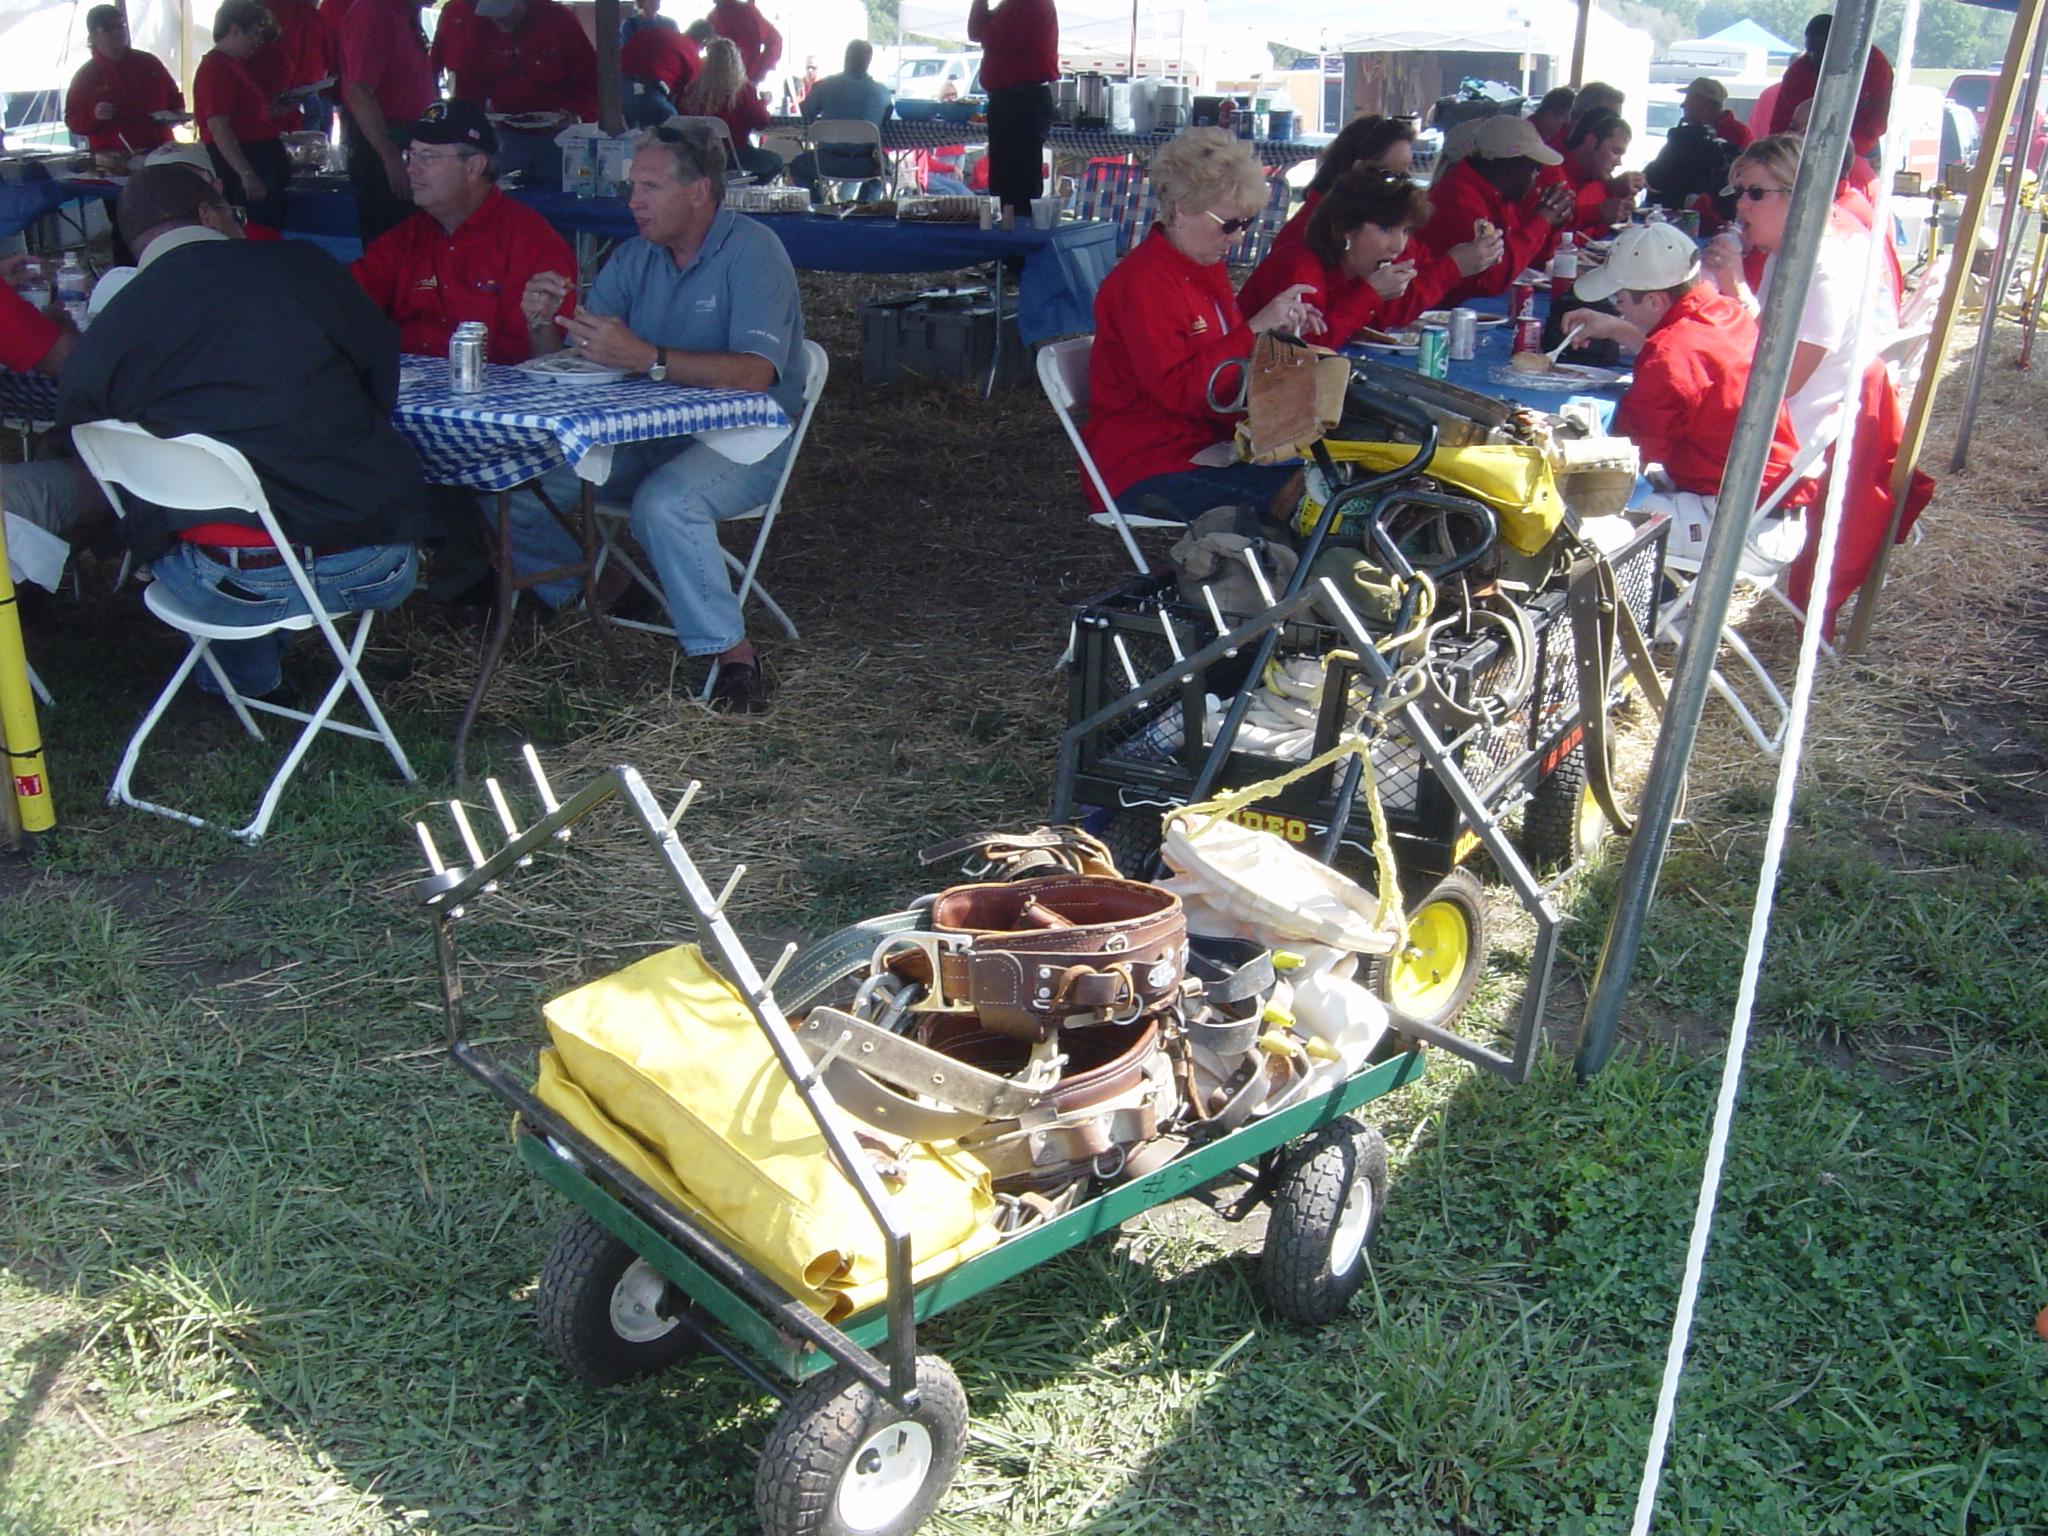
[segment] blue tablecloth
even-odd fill
[[[42,180],[0,183],[0,237],[18,234],[65,203],[91,201],[114,196],[118,190],[113,183]]]
[[[972,225],[900,222],[889,219],[831,219],[809,214],[755,216],[781,240],[797,269],[816,271],[887,273],[946,272],[1001,260],[1019,270],[1018,329],[1026,343],[1093,330],[1094,292],[1116,261],[1115,230],[1109,224],[1067,224],[1049,232],[1032,228],[984,231]],[[582,198],[552,190],[516,189],[513,194],[563,232],[623,240],[637,233],[624,200],[615,198]],[[287,194],[285,232],[337,242],[354,236],[354,196],[345,186],[314,188],[295,184]]]
[[[1497,324],[1478,328],[1474,359],[1448,361],[1446,382],[1483,394],[1555,414],[1570,400],[1591,401],[1603,425],[1609,422],[1630,377],[1621,369],[1621,379],[1613,384],[1582,383],[1565,390],[1533,387],[1525,377],[1508,372],[1507,365],[1512,349],[1513,325]],[[1412,370],[1418,365],[1417,353],[1373,350],[1354,347],[1346,351]],[[1474,299],[1465,306],[1488,316],[1506,316],[1505,297]],[[1538,313],[1548,315],[1548,295],[1538,294]],[[1569,361],[1569,352],[1560,360]]]
[[[445,359],[405,357],[394,422],[420,456],[431,481],[491,492],[508,490],[566,462],[588,470],[604,466],[585,462],[588,455],[625,443],[688,435],[709,436],[715,448],[717,433],[753,429],[790,430],[789,418],[771,396],[737,391],[684,388],[638,377],[602,385],[564,385],[494,365],[486,368],[486,391],[480,395],[456,395],[448,390]],[[0,370],[0,416],[45,422],[55,419],[57,382],[44,375]]]

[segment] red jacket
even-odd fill
[[[1541,258],[1554,238],[1555,230],[1548,220],[1534,214],[1532,204],[1510,205],[1468,160],[1453,166],[1428,193],[1433,215],[1416,233],[1416,241],[1432,258],[1445,258],[1452,247],[1473,239],[1475,225],[1481,218],[1491,221],[1502,234],[1507,248],[1503,260],[1475,277],[1459,280],[1441,297],[1445,304],[1456,304],[1472,297],[1505,293],[1517,274]]]
[[[1851,140],[1859,154],[1871,154],[1888,125],[1894,78],[1890,62],[1877,46],[1870,49],[1851,125]],[[1812,99],[1817,86],[1818,64],[1810,55],[1802,54],[1792,60],[1782,78],[1770,120],[1771,134],[1789,132],[1797,106]]]
[[[565,240],[537,213],[493,187],[477,210],[450,234],[426,211],[416,212],[372,243],[350,268],[358,283],[398,327],[401,351],[443,357],[456,324],[478,320],[490,327],[486,350],[490,362],[516,365],[531,356],[531,344],[520,304],[527,282],[540,271],[556,272],[572,286],[558,312],[565,315],[574,309],[575,257]]]
[[[574,14],[555,0],[534,0],[516,32],[508,33],[495,22],[470,14],[459,39],[450,39],[455,80],[453,95],[501,113],[566,112],[585,122],[598,116],[595,49]]]
[[[1366,281],[1350,278],[1341,268],[1324,262],[1300,239],[1283,247],[1276,245],[1249,276],[1239,293],[1239,312],[1254,316],[1283,291],[1296,284],[1310,285],[1304,299],[1323,313],[1326,329],[1323,333],[1302,338],[1327,347],[1338,347],[1350,341],[1362,326],[1379,326],[1380,297]]]
[[[673,100],[679,100],[681,93],[698,71],[701,54],[695,40],[667,27],[651,26],[641,28],[621,47],[620,73],[653,80],[663,86]]]
[[[0,365],[16,372],[31,372],[50,352],[63,333],[59,326],[10,287],[0,283]]]
[[[729,106],[712,114],[723,120],[727,126],[736,148],[753,146],[755,134],[771,126],[772,118],[762,97],[750,87],[743,87],[740,93]]]
[[[1660,463],[1678,489],[1705,496],[1717,496],[1758,342],[1757,324],[1741,304],[1703,282],[1672,306],[1650,332],[1634,363],[1634,381],[1616,409],[1611,431],[1636,443],[1645,463]],[[1798,447],[1788,414],[1781,404],[1762,483],[1762,494],[1768,496],[1792,467]]]
[[[1735,116],[1734,112],[1725,110],[1713,129],[1716,136],[1738,151],[1747,148],[1752,141],[1752,133],[1748,126]]]
[[[338,75],[339,43],[330,24],[306,0],[273,0],[269,8],[280,32],[276,40],[262,45],[247,63],[251,75],[267,96],[275,98],[288,90]],[[303,110],[296,104],[278,115],[283,128],[295,129],[303,122]]]
[[[1574,208],[1565,227],[1593,238],[1603,238],[1612,233],[1614,225],[1601,216],[1602,204],[1615,194],[1607,179],[1586,176],[1578,170],[1572,157],[1568,154],[1558,166],[1545,167],[1538,175],[1534,190],[1539,191],[1550,185],[1563,185],[1573,190]]]
[[[1253,339],[1240,314],[1224,264],[1198,265],[1180,253],[1157,227],[1116,265],[1096,292],[1096,335],[1091,357],[1089,414],[1081,435],[1113,497],[1150,476],[1189,469],[1192,454],[1231,437],[1237,418],[1209,411],[1206,392],[1213,369],[1227,359],[1249,357]],[[1091,507],[1101,508],[1091,485],[1086,490]]]
[[[247,64],[215,48],[202,57],[194,74],[194,112],[202,144],[214,144],[216,136],[211,121],[216,116],[227,116],[233,137],[245,144],[279,137],[284,125],[270,111],[271,98],[256,81]]]
[[[110,62],[94,54],[75,74],[66,94],[64,118],[69,131],[85,138],[91,151],[103,153],[149,150],[171,141],[170,127],[151,118],[152,111],[183,111],[184,97],[162,62],[153,55],[132,47],[118,61]],[[114,117],[102,123],[95,114],[101,101],[113,102]]]
[[[968,21],[969,40],[982,44],[984,55],[980,85],[988,92],[1049,82],[1060,78],[1058,55],[1058,21],[1053,0],[1004,0],[992,10],[987,0],[973,0]]]
[[[741,0],[717,0],[707,18],[714,33],[733,42],[739,54],[748,79],[758,86],[782,57],[782,37],[755,5]]]

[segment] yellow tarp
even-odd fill
[[[1542,553],[1563,519],[1565,508],[1549,459],[1537,448],[1514,444],[1484,444],[1438,448],[1425,473],[1444,484],[1482,501],[1497,514],[1502,538],[1517,552],[1532,556]],[[1411,444],[1325,440],[1324,446],[1336,461],[1357,463],[1376,473],[1411,462],[1417,449]],[[1311,528],[1314,521],[1305,508],[1303,515]]]
[[[883,1299],[885,1276],[881,1236],[851,1182],[831,1163],[823,1137],[743,1001],[694,946],[678,946],[558,997],[542,1010],[555,1048],[541,1053],[537,1097],[679,1207],[696,1215],[726,1243],[828,1319],[841,1318]],[[914,1279],[923,1280],[995,1245],[994,1200],[989,1173],[977,1160],[949,1145],[911,1145],[896,1159],[903,1177],[883,1180],[911,1234]]]

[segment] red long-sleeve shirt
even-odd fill
[[[350,268],[357,281],[398,327],[402,352],[444,357],[456,324],[479,320],[489,328],[485,354],[492,363],[517,364],[531,356],[531,342],[520,304],[528,281],[539,272],[554,272],[569,280],[571,290],[557,311],[564,316],[574,311],[575,256],[565,240],[540,215],[493,187],[477,210],[449,233],[428,212],[417,212],[373,242]]]
[[[673,99],[679,99],[681,92],[696,75],[700,61],[700,52],[695,40],[667,27],[651,26],[641,28],[621,47],[620,73],[652,79],[662,85]]]
[[[1757,324],[1742,305],[1703,282],[1671,306],[1648,335],[1634,362],[1634,381],[1616,409],[1611,431],[1634,441],[1646,463],[1661,463],[1676,488],[1704,496],[1717,496],[1758,342]],[[1788,412],[1781,405],[1765,469],[1762,494],[1767,497],[1790,470],[1798,450]],[[1801,504],[1804,494],[1795,490],[1789,503]]]
[[[718,0],[707,17],[714,33],[734,43],[749,81],[759,85],[779,61],[782,53],[782,38],[778,31],[754,5],[743,0]]]
[[[49,354],[62,335],[60,328],[46,315],[5,284],[0,284],[0,365],[17,372],[31,372]]]
[[[1431,251],[1412,235],[1397,260],[1414,263],[1417,273],[1407,289],[1396,297],[1379,299],[1373,317],[1362,322],[1380,329],[1394,329],[1407,325],[1426,310],[1437,307],[1463,278],[1451,257]],[[1282,226],[1269,249],[1267,261],[1304,241],[1307,222],[1321,201],[1322,193],[1306,191],[1302,207]],[[1286,285],[1267,290],[1258,304],[1249,302],[1250,280],[1240,295],[1240,309],[1249,317]],[[1316,338],[1326,344],[1335,345],[1326,338]]]
[[[764,101],[759,94],[750,87],[744,87],[730,105],[712,114],[725,122],[736,147],[751,147],[756,133],[771,126],[772,118]]]
[[[1192,454],[1231,437],[1236,419],[1210,411],[1206,394],[1211,373],[1224,359],[1249,357],[1254,338],[1243,320],[1222,262],[1201,266],[1180,253],[1157,227],[1119,262],[1099,287],[1095,303],[1096,335],[1090,364],[1090,407],[1082,438],[1114,497],[1144,478],[1189,469]],[[1087,492],[1091,506],[1100,507],[1091,485]]]
[[[986,0],[973,0],[968,21],[968,39],[981,44],[984,51],[981,79],[982,88],[988,92],[1058,80],[1058,22],[1054,0],[1004,0],[992,9]]]
[[[1254,315],[1291,286],[1305,283],[1309,289],[1302,298],[1323,313],[1326,330],[1304,339],[1332,348],[1348,343],[1361,327],[1382,325],[1378,315],[1382,299],[1368,282],[1350,277],[1338,266],[1327,263],[1300,240],[1283,247],[1275,247],[1250,275],[1239,293],[1239,310],[1244,315]]]
[[[1851,139],[1859,155],[1873,152],[1887,127],[1895,75],[1887,57],[1874,45],[1869,52],[1851,125]],[[1769,131],[1773,134],[1788,132],[1798,105],[1813,99],[1818,80],[1818,61],[1803,53],[1789,63],[1772,110]]]
[[[1733,112],[1724,110],[1713,130],[1716,136],[1738,151],[1746,149],[1754,139],[1751,130]]]
[[[566,112],[588,122],[598,116],[595,49],[574,15],[555,0],[534,0],[518,29],[510,34],[494,22],[471,16],[464,28],[452,65],[455,77],[454,95],[501,113]]]
[[[149,116],[155,111],[183,111],[184,97],[163,63],[151,54],[132,47],[115,62],[95,55],[76,72],[67,91],[64,118],[70,131],[85,138],[93,152],[146,151],[170,141],[171,128]],[[115,114],[104,122],[95,113],[102,101],[112,102]]]
[[[1433,258],[1445,258],[1453,247],[1472,239],[1477,221],[1487,219],[1502,233],[1506,254],[1499,263],[1473,277],[1461,279],[1442,295],[1442,303],[1455,304],[1468,298],[1504,293],[1518,273],[1541,258],[1556,233],[1550,222],[1534,213],[1530,203],[1510,204],[1467,160],[1453,166],[1429,192],[1432,216],[1416,233],[1415,240]]]
[[[194,74],[194,111],[202,143],[214,144],[216,136],[211,120],[224,115],[236,140],[245,144],[279,137],[283,126],[270,109],[271,98],[257,82],[246,63],[216,48],[203,56]]]
[[[251,76],[268,97],[275,98],[288,90],[339,74],[339,42],[332,28],[306,0],[275,0],[270,9],[279,31],[278,38],[261,46],[247,63]],[[283,128],[296,129],[304,119],[302,109],[296,103],[278,115]]]
[[[373,97],[389,126],[416,122],[435,98],[433,71],[417,33],[417,13],[410,0],[351,0],[340,26],[343,84],[362,84]]]
[[[1572,190],[1574,203],[1573,210],[1564,227],[1593,238],[1603,238],[1612,233],[1614,225],[1602,216],[1602,205],[1611,197],[1619,195],[1607,179],[1587,175],[1578,169],[1572,156],[1568,154],[1560,165],[1544,168],[1538,175],[1534,190],[1539,192],[1549,185],[1564,185]]]

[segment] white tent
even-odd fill
[[[0,92],[62,91],[89,56],[83,19],[93,0],[0,0]],[[201,55],[211,46],[212,5],[202,2],[204,27],[195,22],[191,5],[183,0],[130,0],[127,8],[132,46],[160,57],[177,79],[188,80]]]
[[[1056,0],[1060,26],[1059,53],[1062,60],[1126,58],[1131,53],[1135,12],[1137,50],[1141,60],[1183,63],[1198,67],[1207,44],[1209,3],[1205,0],[1135,0],[1085,0]],[[965,43],[969,0],[901,0],[899,15],[903,32]]]

